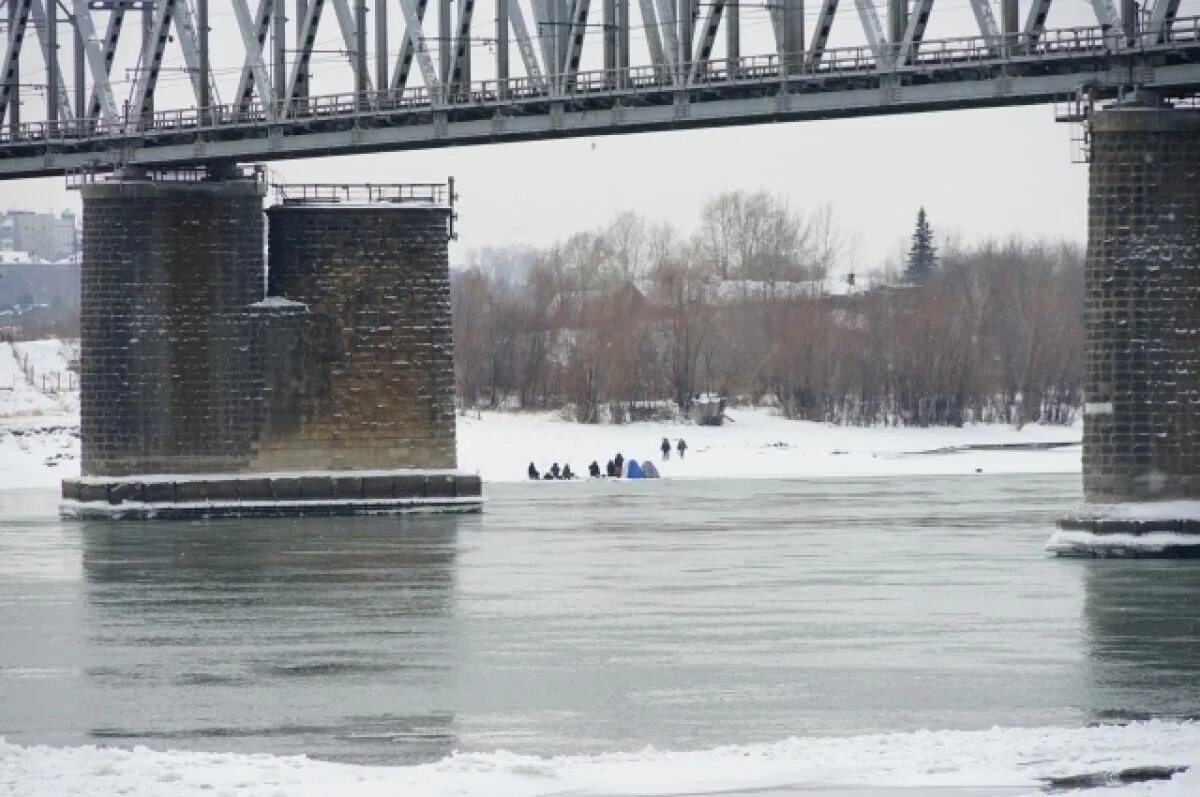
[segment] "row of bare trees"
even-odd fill
[[[1078,403],[1082,353],[1082,254],[1075,245],[1014,240],[970,246],[944,246],[935,271],[919,286],[880,272],[849,287],[839,269],[845,247],[828,206],[804,215],[771,194],[733,192],[713,198],[703,207],[699,227],[690,234],[627,212],[603,229],[577,233],[549,248],[485,248],[474,252],[453,279],[454,327],[459,398],[465,406],[545,408],[571,407],[580,422],[619,420],[671,406],[687,409],[699,393],[714,393],[736,401],[773,402],[789,417],[849,424],[955,425],[974,420],[1069,423]]]

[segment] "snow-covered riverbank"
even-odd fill
[[[721,427],[699,427],[686,424],[646,422],[616,426],[589,426],[563,421],[554,413],[471,413],[458,419],[460,467],[481,473],[487,481],[523,480],[530,460],[542,471],[554,462],[570,464],[576,473],[586,473],[588,464],[595,459],[602,467],[619,452],[627,459],[651,459],[665,478],[822,478],[916,474],[1023,473],[1069,473],[1080,471],[1080,427],[1028,426],[1019,431],[1009,426],[991,425],[928,429],[838,426],[787,420],[764,408],[730,409],[730,421]],[[689,446],[682,461],[673,450],[669,460],[662,462],[658,447],[665,436],[674,446],[681,437]]]
[[[730,409],[728,423],[720,427],[698,427],[686,424],[650,422],[611,426],[590,426],[564,421],[558,413],[469,412],[458,418],[459,466],[466,472],[479,472],[488,482],[524,480],[530,460],[542,471],[555,461],[585,475],[593,459],[602,466],[619,452],[627,459],[653,459],[665,478],[805,478],[992,473],[1067,473],[1080,471],[1080,427],[977,425],[960,428],[858,428],[787,420],[764,408]],[[54,488],[61,479],[79,475],[78,390],[59,389],[66,381],[43,375],[64,374],[73,344],[41,341],[0,345],[0,488]],[[662,462],[658,447],[665,436],[674,445],[681,437],[688,442],[687,456]],[[1064,447],[1038,447],[1061,443],[1072,444]]]
[[[994,728],[983,732],[925,731],[845,738],[794,738],[776,743],[725,747],[695,752],[663,752],[653,749],[596,756],[539,757],[502,752],[457,754],[436,763],[407,767],[355,766],[294,757],[153,751],[146,749],[21,747],[0,741],[0,792],[37,797],[113,794],[189,797],[193,795],[253,795],[257,797],[313,797],[332,794],[521,797],[573,794],[606,795],[738,795],[751,794],[873,797],[1036,797],[1055,791],[1151,797],[1194,795],[1200,786],[1199,725],[1153,721],[1122,726],[1109,725],[1084,728]],[[5,792],[5,780],[16,790]]]
[[[55,487],[62,478],[79,475],[79,406],[78,377],[67,368],[78,343],[53,340],[10,343],[0,342],[0,488]]]

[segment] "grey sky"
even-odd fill
[[[924,205],[939,237],[954,231],[964,238],[1001,237],[1015,233],[1082,240],[1086,237],[1086,167],[1072,163],[1068,127],[1054,123],[1050,107],[1031,107],[606,137],[275,163],[270,168],[287,181],[437,181],[454,174],[461,194],[459,236],[453,255],[456,263],[470,246],[524,242],[543,246],[576,230],[599,226],[625,208],[691,228],[703,199],[725,190],[761,188],[785,194],[801,211],[831,201],[839,226],[851,237],[853,261],[844,265],[861,271],[871,269],[908,239],[919,206]],[[65,191],[62,179],[0,183],[0,206],[42,209],[77,206],[78,197]]]
[[[522,242],[543,245],[579,229],[599,226],[624,209],[691,228],[704,199],[721,191],[765,189],[783,194],[801,211],[832,202],[839,226],[854,242],[844,268],[872,269],[906,242],[919,206],[924,205],[940,238],[951,232],[969,240],[1018,234],[1084,240],[1086,233],[1086,168],[1071,162],[1070,128],[1055,123],[1050,106],[1027,107],[565,140],[275,163],[271,169],[287,181],[437,181],[454,174],[462,196],[456,262],[469,247]],[[228,6],[214,1],[212,24],[218,92],[225,101],[234,94],[243,53]],[[345,91],[351,78],[333,13],[321,24],[313,93]],[[0,206],[43,210],[78,205],[60,178],[0,183]],[[978,32],[966,0],[937,4],[926,37],[970,36]],[[169,50],[157,107],[187,107],[193,102],[178,50]],[[765,7],[743,3],[743,54],[768,53],[773,48]],[[474,22],[474,78],[493,76],[489,38],[496,32],[490,4],[484,0]],[[1090,5],[1082,0],[1056,0],[1047,25],[1051,28],[1096,24]],[[841,3],[830,46],[856,46],[865,41],[852,3]],[[119,99],[128,94],[131,72],[124,65],[136,63],[137,25],[131,25],[113,74]],[[22,81],[35,81],[42,72],[36,56],[23,60]],[[399,7],[393,6],[389,27],[393,51],[401,38]],[[597,66],[598,45],[585,45],[583,69]],[[39,97],[26,96],[26,119],[37,118]],[[1180,15],[1200,12],[1200,0],[1184,0]],[[634,30],[634,61],[645,39]],[[810,32],[818,4],[809,2]],[[427,34],[436,30],[432,2]],[[520,70],[514,46],[514,74]]]

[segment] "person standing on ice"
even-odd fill
[[[624,456],[619,452],[613,460],[614,468],[614,476],[618,478],[622,477],[624,473],[623,469],[624,463]]]
[[[597,461],[593,461],[589,467],[589,476],[592,478],[600,478],[600,469]]]
[[[553,479],[558,479],[562,478],[559,465],[556,461],[552,465],[549,472]]]
[[[683,459],[686,451],[688,447],[684,439],[680,438],[677,444],[677,450],[679,458]]]
[[[563,468],[561,478],[565,480],[571,480],[575,478],[575,474],[571,469],[569,463],[566,463]]]
[[[669,460],[671,449],[671,445],[668,438],[664,437],[661,442],[660,449],[662,453],[663,462]]]
[[[540,475],[533,462],[531,461],[529,464],[527,471],[528,478],[532,480],[540,480]]]

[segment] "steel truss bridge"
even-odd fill
[[[1091,0],[1096,26],[1049,30],[1045,24],[1052,0],[998,0],[998,19],[992,0],[969,0],[980,35],[951,39],[926,39],[934,0],[889,0],[882,16],[871,0],[853,0],[864,46],[828,47],[840,0],[821,0],[815,28],[806,37],[804,0],[776,0],[768,5],[775,50],[768,54],[743,56],[739,0],[636,0],[640,25],[631,24],[631,0],[551,0],[495,0],[494,63],[483,64],[490,79],[472,80],[471,26],[477,0],[435,0],[437,29],[426,32],[427,0],[335,0],[261,0],[222,0],[236,19],[241,67],[236,90],[221,101],[210,57],[209,0],[0,0],[7,41],[0,78],[0,179],[67,174],[135,165],[165,169],[226,160],[267,160],[629,132],[1040,103],[1088,96],[1101,99],[1135,87],[1169,99],[1200,93],[1200,16],[1181,16],[1181,0],[1154,0],[1141,9],[1131,0]],[[321,24],[344,45],[347,93],[320,97],[309,91]],[[156,108],[155,91],[171,43],[181,52],[194,101],[184,108]],[[22,73],[28,79],[30,59],[38,66],[37,121],[20,120]],[[136,62],[118,64],[122,31],[131,17],[141,20]],[[400,12],[405,32],[394,50],[388,43],[388,10]],[[630,28],[641,30],[649,63],[631,62]],[[126,96],[117,97],[113,73],[135,76]],[[69,81],[59,57],[73,48]],[[580,70],[585,55],[603,68]],[[285,30],[292,12],[294,49]]]

